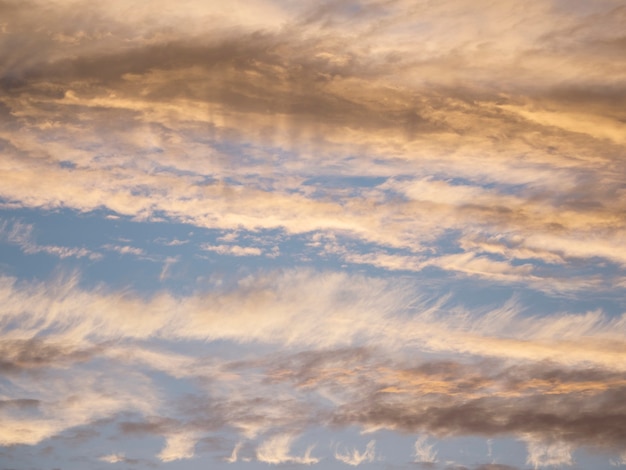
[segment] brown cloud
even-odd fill
[[[5,373],[16,373],[26,371],[41,372],[50,367],[65,367],[88,361],[100,354],[106,345],[87,346],[75,345],[73,346],[65,342],[56,342],[37,339],[19,340],[4,339],[0,341],[0,354],[3,358],[0,362],[0,369]]]
[[[497,362],[457,362],[453,360],[422,363],[412,367],[400,367],[392,362],[381,360],[380,355],[358,350],[301,353],[273,366],[267,374],[273,382],[289,382],[304,390],[318,390],[337,404],[330,415],[330,423],[340,427],[357,425],[369,430],[383,428],[409,433],[426,433],[442,437],[454,435],[481,435],[486,437],[531,436],[537,441],[562,442],[598,448],[620,449],[626,441],[624,398],[626,393],[626,378],[622,373],[600,368],[566,368],[549,362],[521,364],[510,366]]]
[[[180,423],[173,419],[169,418],[152,417],[144,421],[122,421],[117,424],[122,433],[129,436],[151,434],[162,435],[171,429],[180,425]]]

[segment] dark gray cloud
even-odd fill
[[[113,54],[65,59],[52,63],[42,63],[3,80],[5,92],[14,97],[32,97],[50,100],[61,99],[69,89],[83,100],[107,95],[113,92],[120,97],[140,98],[146,103],[167,103],[178,98],[227,107],[229,111],[257,116],[251,124],[257,128],[262,117],[282,115],[289,118],[292,131],[299,133],[321,127],[316,138],[323,138],[323,129],[341,126],[372,131],[403,129],[406,137],[412,138],[425,133],[454,131],[451,125],[439,117],[432,116],[433,110],[443,105],[443,101],[424,92],[420,94],[389,90],[375,84],[378,73],[366,70],[366,62],[339,66],[326,60],[309,58],[315,55],[314,45],[305,43],[285,52],[285,44],[297,43],[299,38],[289,35],[270,35],[256,33],[230,40],[208,39],[205,45],[194,42],[175,42],[139,48]],[[80,102],[73,106],[76,111],[88,111],[92,119],[107,121],[107,115],[114,114],[131,122],[136,115],[132,109],[125,115],[124,110],[81,109]],[[40,113],[64,120],[68,118],[67,105],[55,110],[55,103],[41,104]],[[359,80],[358,86],[367,89],[367,98],[360,92],[355,95],[350,92],[350,80]],[[377,106],[392,100],[398,104]],[[310,54],[301,54],[301,50],[310,50]]]
[[[238,432],[255,429],[265,432],[285,432],[297,434],[318,426],[343,429],[355,426],[366,428],[387,428],[410,434],[425,433],[443,438],[450,436],[479,436],[500,438],[529,436],[547,442],[563,442],[599,450],[617,451],[626,443],[626,377],[621,373],[599,368],[568,368],[549,362],[508,366],[497,361],[477,362],[438,361],[422,362],[411,366],[405,361],[399,363],[378,352],[364,348],[302,352],[287,356],[275,355],[247,362],[238,361],[226,364],[224,368],[246,376],[249,371],[264,371],[263,378],[238,398],[202,396],[186,396],[176,404],[174,413],[179,419],[161,418],[119,423],[119,430],[126,435],[167,435],[173,432],[193,432],[210,440],[208,447],[215,445],[228,452],[228,442],[215,443],[211,434],[231,430]],[[323,391],[325,397],[340,396],[343,403],[332,406],[326,401],[317,399],[316,394]],[[477,468],[505,470],[506,466],[484,466]],[[290,383],[294,388],[277,388]]]
[[[626,378],[623,373],[597,367],[576,368],[550,362],[542,362],[508,365],[501,361],[452,360],[400,360],[381,350],[359,347],[334,350],[304,351],[292,354],[275,354],[247,361],[225,362],[220,370],[235,374],[242,378],[232,395],[220,388],[226,385],[217,380],[202,381],[202,371],[190,377],[214,392],[184,396],[169,401],[166,415],[136,418],[110,417],[123,438],[186,435],[194,436],[197,452],[227,454],[234,446],[232,435],[245,435],[249,440],[244,455],[254,455],[249,444],[277,433],[298,435],[314,428],[346,429],[355,426],[367,429],[386,428],[409,434],[426,434],[442,438],[450,436],[483,436],[487,438],[524,438],[528,436],[547,442],[562,442],[609,452],[621,449],[626,441]],[[0,401],[0,411],[25,413],[40,408],[40,401],[32,398]],[[61,434],[60,438],[79,442],[99,436],[98,423]],[[476,468],[483,470],[505,470],[510,467],[491,465]]]
[[[568,368],[549,362],[507,366],[497,361],[475,362],[438,361],[422,363],[411,367],[383,360],[374,353],[363,349],[302,353],[274,363],[267,373],[272,382],[287,381],[300,388],[311,390],[319,388],[334,390],[347,396],[346,403],[335,407],[327,416],[333,426],[347,427],[355,425],[370,428],[385,427],[408,433],[428,433],[441,436],[476,435],[491,437],[535,435],[548,440],[563,441],[592,447],[618,449],[626,443],[626,378],[623,373],[599,368]]]
[[[0,400],[0,410],[5,411],[9,411],[13,409],[23,411],[36,410],[39,406],[41,400],[21,398],[22,399],[18,399]]]
[[[163,435],[181,425],[180,422],[172,418],[157,417],[153,417],[138,421],[120,421],[117,425],[122,434],[130,436],[155,435]]]
[[[110,420],[100,420],[88,426],[71,429],[53,437],[53,442],[60,442],[71,445],[80,445],[85,443],[98,437],[102,434],[101,430],[101,426],[108,423],[106,422]]]
[[[100,354],[106,348],[105,344],[84,347],[74,346],[70,344],[39,339],[29,339],[27,340],[0,340],[0,370],[4,373],[16,373],[24,371],[43,372],[48,368],[67,366],[89,361]]]
[[[538,394],[525,397],[517,396],[513,398],[489,397],[459,399],[452,396],[413,398],[395,400],[376,394],[351,404],[340,407],[333,417],[333,424],[344,426],[354,425],[369,426],[381,426],[409,433],[426,432],[441,436],[462,435],[481,435],[487,437],[516,436],[531,434],[550,440],[570,442],[578,445],[619,450],[626,443],[625,409],[626,388],[620,387],[597,395],[590,398],[588,393],[553,396]]]

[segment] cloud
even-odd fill
[[[330,412],[318,414],[328,417],[332,425],[343,427],[358,426],[366,430],[388,429],[408,433],[428,433],[440,437],[466,435],[480,435],[486,437],[518,437],[532,443],[533,463],[547,462],[559,455],[560,450],[584,446],[612,451],[619,450],[626,438],[622,424],[624,384],[623,372],[602,369],[560,366],[555,363],[543,362],[512,366],[490,360],[482,362],[464,361],[427,362],[405,368],[382,359],[380,352],[357,350],[301,353],[276,364],[268,372],[272,384],[287,382],[308,393],[315,391],[334,404]],[[430,461],[436,459],[432,445],[423,437],[416,441],[416,456]]]
[[[625,286],[626,247],[625,139],[624,7],[619,1],[569,2],[359,0],[348,2],[233,1],[225,8],[215,2],[148,0],[103,2],[31,0],[23,3],[0,1],[0,179],[0,207],[5,210],[67,211],[141,222],[174,222],[209,230],[213,241],[198,245],[204,258],[235,257],[243,275],[219,285],[192,285],[189,293],[117,291],[72,275],[44,281],[0,277],[0,370],[6,378],[0,399],[1,445],[35,444],[79,426],[95,427],[100,420],[114,420],[123,437],[156,436],[166,439],[158,458],[165,462],[193,457],[212,432],[230,432],[266,463],[315,464],[311,449],[293,452],[294,441],[313,427],[384,429],[435,436],[510,437],[526,441],[530,466],[568,465],[579,445],[618,454],[624,448],[626,315],[587,306],[605,294],[620,300]],[[575,312],[526,308],[518,299],[478,309],[422,292],[433,273],[441,278],[584,298]],[[41,243],[33,226],[12,218],[0,225],[0,240],[30,254],[48,254],[66,262],[100,258],[102,254],[87,248]],[[244,265],[260,258],[296,252],[295,269],[251,272]],[[336,458],[350,464],[375,461],[374,440],[363,450],[335,449]],[[297,267],[303,257],[347,265],[344,272],[320,272]],[[415,458],[435,462],[435,447],[421,436],[415,441]],[[97,248],[140,257],[147,253],[124,243]],[[161,282],[170,278],[175,260],[186,260],[162,256]],[[172,252],[185,242],[169,235],[157,238]],[[190,394],[178,397],[160,383],[172,381]],[[128,462],[122,454],[108,454],[104,461]],[[240,443],[226,460],[240,461]],[[352,268],[377,275],[348,274]]]
[[[115,453],[117,454],[112,454],[104,455],[99,458],[101,461],[114,464],[115,463],[126,462],[126,458],[124,454],[122,453]]]
[[[3,425],[0,435],[0,445],[9,446],[19,444],[34,445],[48,438],[58,435],[64,431],[79,426],[87,426],[101,419],[105,419],[125,411],[153,414],[158,405],[159,401],[155,393],[142,377],[135,373],[126,371],[124,387],[119,387],[120,379],[85,370],[73,369],[72,373],[57,370],[48,372],[44,381],[20,376],[14,377],[9,383],[5,391],[11,396],[25,396],[24,389],[28,390],[27,396],[37,401],[37,407],[4,407],[0,409]]]
[[[262,254],[262,250],[256,247],[245,247],[237,245],[219,245],[215,246],[206,244],[201,246],[203,250],[212,251],[222,255],[243,256],[258,256]]]
[[[256,450],[256,456],[258,461],[271,464],[292,463],[309,465],[318,463],[320,459],[310,456],[315,446],[308,446],[303,456],[298,456],[290,455],[290,451],[292,444],[296,437],[288,434],[283,434],[274,436],[266,440],[259,445]]]
[[[194,449],[197,442],[197,437],[191,433],[178,433],[174,434],[171,434],[166,437],[166,445],[157,456],[162,462],[169,462],[184,459],[191,459],[194,455]]]
[[[131,437],[139,435],[139,436],[148,434],[163,435],[167,434],[172,429],[180,424],[176,420],[169,418],[150,417],[150,418],[144,421],[123,421],[118,424],[120,432],[125,436]]]
[[[39,402],[38,400],[28,399],[19,399],[15,400],[0,400],[0,408],[6,407],[29,408],[33,407],[37,407]]]
[[[623,390],[618,389],[596,395],[597,404],[587,411],[579,411],[586,401],[584,393],[547,397],[537,394],[507,399],[500,397],[470,398],[461,394],[456,396],[443,393],[429,398],[371,394],[356,403],[339,406],[333,417],[333,424],[343,426],[356,425],[376,429],[388,429],[405,432],[426,432],[440,436],[461,435],[479,435],[487,437],[525,435],[531,433],[544,439],[557,439],[567,444],[567,448],[577,445],[616,450],[621,446],[625,438],[622,424],[625,415],[619,401],[623,399]],[[544,453],[541,446],[533,447],[533,462],[551,461],[553,455],[565,455],[558,452],[566,447],[562,446],[547,447]]]
[[[617,459],[610,459],[610,464],[613,466],[619,466],[626,465],[626,452],[622,452]]]
[[[434,448],[434,444],[428,443],[428,436],[421,436],[417,438],[414,444],[415,452],[415,461],[418,462],[429,463],[433,463],[437,462],[437,452]]]
[[[0,370],[5,374],[11,374],[42,371],[49,367],[70,367],[90,360],[103,352],[105,345],[90,345],[72,344],[65,342],[46,341],[41,339],[7,339],[0,340],[0,350],[2,357],[0,364]]]
[[[572,458],[573,445],[563,442],[543,442],[530,436],[527,440],[527,445],[528,455],[526,463],[532,465],[535,469],[543,467],[552,467],[571,466],[574,462]]]
[[[19,246],[22,251],[27,254],[46,253],[58,257],[62,259],[70,257],[82,258],[87,257],[92,260],[97,260],[102,258],[102,254],[82,247],[76,248],[54,245],[42,245],[35,242],[33,234],[34,226],[31,224],[26,224],[19,221],[14,221],[10,222],[5,220],[0,223],[0,241],[2,241]]]
[[[335,5],[298,7],[270,1],[255,2],[233,13],[187,1],[188,13],[171,12],[166,33],[145,7],[137,14],[122,7],[72,8],[72,24],[67,24],[67,4],[48,6],[48,15],[27,15],[23,7],[6,7],[12,25],[5,34],[22,47],[8,51],[2,74],[4,115],[2,163],[5,173],[2,197],[11,207],[68,208],[81,212],[102,208],[140,220],[166,219],[224,231],[282,230],[290,236],[315,232],[342,235],[377,247],[380,254],[350,253],[359,262],[392,269],[420,270],[427,266],[505,283],[525,283],[540,290],[547,280],[553,291],[568,290],[567,275],[528,260],[559,264],[570,274],[580,260],[602,259],[624,267],[623,172],[615,163],[623,152],[623,93],[615,51],[623,9],[609,3],[595,5],[593,13],[569,12],[539,4],[524,10],[514,1],[482,5],[479,15],[460,0],[436,9],[402,2],[354,2],[356,16]],[[339,175],[350,178],[374,177],[385,181],[373,187],[334,187],[326,178]],[[592,290],[601,285],[588,275],[577,287]],[[237,255],[245,251],[215,246],[226,254]],[[442,26],[455,24],[453,37]],[[368,22],[382,14],[374,29]],[[478,32],[470,25],[489,24]],[[557,80],[552,67],[561,64]],[[257,18],[241,12],[260,11]],[[510,22],[511,10],[520,21]]]
[[[341,451],[337,448],[334,454],[335,459],[352,466],[357,466],[365,462],[373,462],[377,458],[375,448],[375,440],[371,440],[366,446],[365,450],[361,452],[354,448],[351,452],[347,450],[345,452]]]
[[[143,249],[126,245],[118,245],[106,244],[101,247],[110,251],[114,251],[123,255],[145,256],[145,253]]]
[[[230,456],[225,458],[224,460],[229,463],[234,463],[238,461],[239,456],[239,452],[244,444],[242,442],[238,442],[233,449],[231,454]]]
[[[441,438],[456,436],[512,437],[526,440],[535,462],[547,462],[559,453],[550,449],[585,447],[611,452],[618,451],[626,440],[623,430],[625,371],[617,368],[543,361],[484,358],[453,355],[444,360],[428,360],[420,349],[399,351],[389,346],[302,350],[281,347],[265,356],[254,355],[246,359],[215,356],[207,358],[189,356],[127,338],[123,344],[107,344],[91,350],[83,346],[57,351],[45,343],[4,343],[6,355],[26,371],[37,370],[39,375],[6,374],[12,398],[0,405],[3,422],[8,423],[3,438],[5,443],[35,443],[74,427],[131,412],[139,414],[133,421],[121,416],[118,422],[119,433],[129,438],[148,435],[165,437],[167,443],[158,456],[165,461],[193,457],[195,443],[216,432],[233,429],[243,438],[255,441],[261,436],[275,436],[257,443],[258,458],[270,462],[287,461],[305,463],[322,458],[291,451],[296,434],[317,427],[379,429],[431,435]],[[184,387],[194,384],[193,395],[170,396],[166,402],[155,393],[160,389],[151,371],[165,373]],[[339,460],[366,462],[374,454],[373,445],[362,451],[335,448]],[[416,440],[415,456],[423,461],[436,460],[435,449],[424,436]],[[207,346],[198,341],[194,350],[203,351]],[[77,386],[83,392],[78,396],[72,392]],[[240,347],[223,343],[222,348]],[[31,390],[27,397],[19,390]],[[550,447],[549,442],[565,443]]]
[[[179,257],[166,257],[162,268],[159,276],[159,280],[162,281],[170,277],[171,273],[170,274],[171,268],[171,267],[179,261]]]
[[[202,340],[220,340],[328,348],[355,345],[363,342],[392,349],[418,347],[422,350],[521,360],[552,360],[568,365],[589,363],[612,369],[620,369],[624,352],[623,316],[609,316],[598,310],[581,314],[557,313],[546,316],[523,314],[520,306],[513,301],[481,314],[472,313],[461,307],[422,299],[413,285],[403,280],[370,278],[333,272],[319,273],[308,270],[294,270],[280,273],[262,273],[238,280],[233,286],[225,286],[187,297],[176,297],[164,291],[144,300],[128,292],[108,292],[100,287],[90,290],[79,289],[76,277],[46,282],[16,283],[15,279],[5,277],[0,281],[1,319],[12,329],[5,329],[5,338],[29,338],[41,331],[45,324],[46,334],[51,340],[80,342],[152,338]],[[310,315],[312,304],[317,314]]]

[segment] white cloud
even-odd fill
[[[434,448],[435,444],[428,442],[428,436],[425,435],[418,437],[414,444],[415,455],[415,461],[418,462],[429,463],[433,463],[437,462],[437,452]]]
[[[528,455],[527,456],[526,463],[533,466],[536,469],[546,467],[550,467],[569,466],[573,465],[572,451],[574,450],[574,446],[570,443],[559,441],[545,441],[538,437],[528,436],[523,439],[526,442]]]
[[[179,257],[166,257],[165,261],[164,262],[159,276],[159,280],[162,281],[170,277],[170,269],[173,265],[179,261]]]
[[[243,256],[258,256],[262,254],[262,250],[257,247],[247,247],[236,245],[214,245],[204,244],[201,248],[207,251],[212,251],[222,255]]]
[[[591,363],[614,369],[623,367],[626,316],[609,316],[598,310],[580,314],[559,313],[543,316],[525,314],[518,303],[510,302],[485,313],[472,312],[444,301],[433,303],[420,298],[419,291],[410,283],[393,279],[380,279],[334,272],[319,273],[308,270],[292,270],[283,272],[258,273],[240,280],[232,288],[180,297],[162,291],[146,299],[124,292],[109,292],[101,288],[85,290],[78,287],[78,277],[47,282],[17,283],[13,278],[0,278],[0,318],[7,338],[32,337],[44,329],[49,337],[77,342],[92,340],[157,338],[211,340],[322,347],[340,347],[365,343],[390,349],[420,347],[426,350],[528,360],[551,360],[566,364]]]
[[[122,453],[114,453],[116,454],[111,454],[102,456],[98,459],[101,460],[101,461],[114,464],[115,463],[124,462],[126,459],[124,454]]]
[[[352,466],[357,466],[365,462],[365,463],[372,462],[377,459],[375,448],[376,440],[371,440],[366,446],[365,450],[361,452],[355,448],[351,451],[348,450],[342,451],[337,448],[334,454],[335,459]]]
[[[194,455],[194,450],[197,440],[196,434],[181,432],[166,436],[166,445],[157,456],[162,462],[169,462],[177,460],[188,459],[192,458]]]
[[[114,251],[124,255],[144,256],[146,252],[142,249],[137,247],[133,247],[128,245],[120,245],[106,244],[101,247],[110,251]]]
[[[238,442],[234,447],[230,456],[224,459],[226,462],[230,463],[234,463],[238,461],[238,455],[243,445],[243,443],[242,442]]]
[[[11,224],[7,220],[0,222],[0,241],[4,241],[19,246],[25,254],[45,253],[62,258],[60,259],[71,257],[80,258],[87,257],[93,260],[101,259],[103,255],[83,247],[79,248],[45,244],[43,245],[36,243],[33,233],[34,225],[16,221]]]
[[[610,464],[617,467],[622,466],[626,466],[626,451],[624,451],[615,459],[610,459]]]
[[[319,459],[311,456],[311,453],[315,446],[309,446],[302,456],[295,456],[290,454],[290,450],[293,442],[295,440],[295,436],[288,434],[282,434],[271,437],[259,445],[256,450],[257,461],[273,464],[291,463],[311,465],[319,462]]]

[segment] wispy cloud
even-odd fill
[[[164,291],[146,300],[128,293],[108,292],[102,289],[84,290],[77,286],[77,278],[61,279],[47,283],[16,283],[15,279],[4,277],[0,286],[0,296],[4,306],[2,317],[7,326],[19,318],[18,325],[3,329],[7,338],[25,338],[42,331],[43,324],[49,337],[80,342],[87,339],[146,338],[154,337],[265,342],[271,344],[329,347],[353,345],[365,340],[371,346],[420,347],[426,350],[525,360],[551,360],[565,364],[589,363],[619,370],[623,353],[625,316],[609,316],[598,310],[582,314],[558,312],[548,316],[522,314],[522,307],[513,301],[478,315],[458,306],[430,302],[420,297],[412,283],[336,273],[317,273],[306,269],[278,273],[268,273],[241,279],[232,290],[218,290],[188,297],[176,297]],[[310,305],[315,305],[318,313],[313,319],[310,314]]]
[[[527,467],[571,466],[580,447],[610,453],[616,466],[625,461],[626,316],[622,299],[626,290],[626,165],[626,81],[623,1],[360,0],[334,1],[233,0],[227,5],[191,0],[42,1],[0,1],[0,240],[25,262],[2,258],[0,278],[0,446],[36,445],[82,427],[95,434],[109,425],[123,438],[161,439],[155,458],[173,467],[212,448],[222,465],[254,459],[269,464],[314,465],[335,457],[333,465],[378,463],[384,439],[361,446],[312,447],[314,429],[404,432],[413,436],[400,461],[395,453],[388,465],[448,466],[445,446],[431,443],[452,436],[518,439],[527,445]],[[110,234],[92,247],[80,231],[65,239],[48,237],[38,217],[88,218]],[[141,278],[133,266],[147,259],[157,262],[152,282],[141,282],[141,290],[111,287],[120,269]],[[100,464],[142,463],[108,447],[91,454]],[[56,272],[84,272],[47,279],[39,258],[57,263]],[[514,466],[474,462],[475,470],[506,470]]]
[[[38,244],[35,240],[33,233],[34,226],[31,224],[26,224],[19,221],[9,221],[5,220],[0,223],[0,240],[12,244],[19,246],[22,251],[27,254],[45,253],[62,258],[73,257],[80,258],[87,257],[92,260],[97,260],[102,258],[102,254],[83,247],[80,248],[46,244]]]
[[[622,452],[617,459],[611,459],[610,462],[612,466],[619,466],[626,465],[626,452]]]
[[[415,461],[425,463],[433,463],[437,462],[437,452],[434,448],[434,444],[428,442],[428,436],[421,436],[414,442],[415,454]]]
[[[335,459],[352,466],[357,466],[365,462],[373,462],[377,457],[375,449],[376,440],[371,440],[366,446],[364,451],[362,452],[356,449],[350,450],[341,450],[338,445],[334,455]]]
[[[4,407],[0,412],[4,424],[0,433],[0,443],[5,446],[20,444],[33,445],[73,427],[88,425],[100,419],[108,418],[124,411],[135,411],[140,413],[153,414],[158,404],[158,398],[147,382],[141,375],[131,372],[126,375],[124,387],[120,387],[121,378],[115,378],[84,369],[74,369],[73,373],[57,369],[55,373],[50,372],[40,379],[19,375],[12,377],[5,393],[12,395],[24,396],[23,390],[27,388],[33,404],[31,407]]]
[[[239,453],[241,449],[243,444],[242,442],[238,442],[233,449],[230,456],[224,459],[225,461],[229,463],[233,463],[237,462],[239,457]]]
[[[465,357],[466,350],[450,346],[437,350],[445,353],[444,360],[425,360],[429,350],[413,346],[414,337],[403,337],[392,328],[393,317],[386,317],[386,328],[370,325],[378,335],[390,328],[394,338],[407,343],[379,341],[377,346],[301,351],[302,340],[296,348],[281,346],[282,352],[248,359],[198,358],[140,344],[152,335],[173,341],[195,339],[170,327],[166,338],[160,329],[137,336],[134,326],[127,332],[119,325],[108,334],[125,344],[106,343],[90,347],[94,331],[76,324],[70,335],[59,331],[64,343],[53,343],[54,324],[47,325],[47,341],[2,340],[3,371],[16,397],[18,390],[30,389],[29,400],[4,402],[0,409],[5,423],[3,443],[36,443],[72,427],[133,411],[144,418],[137,421],[120,421],[120,432],[127,436],[155,435],[167,440],[158,457],[165,462],[193,457],[195,444],[209,433],[232,428],[242,437],[257,443],[257,459],[267,462],[317,463],[310,450],[297,453],[291,451],[297,433],[318,426],[388,430],[424,434],[415,442],[414,456],[422,462],[435,462],[438,453],[424,435],[445,436],[479,435],[487,437],[516,437],[528,443],[529,465],[547,465],[579,446],[616,451],[623,445],[623,395],[626,385],[622,364],[623,347],[615,343],[612,359],[599,360],[587,348],[583,359],[573,347],[562,350],[551,344],[550,336],[563,334],[556,323],[547,323],[522,342],[525,348],[547,347],[546,355],[517,354],[515,343],[495,351],[485,348]],[[193,395],[174,399],[175,406],[163,404],[149,372],[156,370],[184,383],[203,384]],[[359,463],[376,460],[373,442],[363,450],[336,447],[336,459]],[[118,309],[129,315],[132,305],[117,298],[110,310],[103,297],[96,303],[110,315]],[[491,335],[522,333],[525,321],[512,317],[513,330],[492,326]],[[490,331],[473,321],[477,328],[465,333],[481,343],[495,340],[484,335]],[[578,349],[583,336],[607,334],[592,323],[579,330]],[[80,294],[82,318],[92,307],[87,293]],[[271,334],[256,336],[256,341],[276,342],[276,329],[270,328]],[[238,336],[229,336],[237,343],[248,334],[250,322],[246,322]],[[453,331],[447,330],[432,342],[448,343]],[[415,317],[423,327],[434,312]],[[136,311],[156,311],[152,305],[139,304]],[[331,312],[328,321],[335,325],[342,319]],[[322,341],[309,337],[309,344],[318,349]],[[322,289],[317,288],[317,305],[323,305]],[[91,366],[106,364],[105,372],[96,372]],[[15,329],[5,329],[4,336],[19,334]],[[99,320],[99,335],[109,331]],[[410,322],[403,318],[404,330],[411,331]],[[319,334],[327,338],[331,330],[321,329]],[[82,389],[80,399],[69,390]],[[79,370],[81,379],[67,379]],[[229,458],[237,458],[240,445]],[[301,293],[303,287],[294,285],[295,292]],[[411,355],[400,354],[398,347]]]
[[[261,249],[256,247],[245,247],[237,245],[210,245],[206,244],[202,246],[202,250],[212,251],[222,255],[243,256],[258,256],[263,253]]]
[[[292,463],[310,465],[319,462],[320,459],[310,456],[315,446],[313,445],[308,447],[302,456],[291,455],[291,447],[296,436],[286,434],[270,437],[259,445],[256,450],[256,456],[258,461],[271,464]]]
[[[623,172],[616,163],[623,150],[621,70],[615,48],[621,39],[618,26],[623,10],[618,3],[605,2],[592,12],[569,11],[545,1],[526,10],[512,0],[475,9],[458,0],[445,8],[394,2],[354,2],[355,17],[335,5],[294,7],[269,0],[248,5],[244,11],[267,10],[259,19],[188,3],[197,16],[171,15],[167,34],[146,25],[143,14],[121,14],[118,8],[103,5],[96,13],[76,12],[71,27],[64,23],[67,5],[55,4],[48,15],[26,15],[18,5],[7,9],[14,25],[4,33],[18,40],[34,24],[41,25],[19,53],[11,50],[4,68],[3,100],[9,125],[1,134],[5,149],[2,160],[8,169],[1,196],[19,207],[66,207],[87,212],[101,207],[142,220],[169,219],[222,230],[282,229],[288,234],[337,233],[387,249],[402,248],[395,265],[412,267],[413,251],[459,232],[451,249],[426,250],[426,265],[503,282],[526,282],[537,289],[550,274],[535,264],[519,265],[530,258],[572,268],[578,259],[600,258],[624,267]],[[324,183],[324,177],[338,175],[350,177],[379,177],[388,180],[372,188],[338,188]],[[213,250],[237,256],[245,253],[233,246],[215,245]],[[311,176],[319,177],[319,191],[302,184]],[[444,34],[441,24],[455,24],[455,35]],[[479,19],[483,26],[479,41],[472,26]],[[338,26],[359,39],[347,43]],[[384,18],[372,29],[367,24],[379,14]],[[492,240],[490,245],[480,242],[469,247],[468,240]],[[555,60],[562,64],[557,75],[552,72]],[[87,126],[76,119],[78,115],[89,117]],[[359,260],[384,265],[366,255]],[[282,172],[272,171],[277,158]],[[141,29],[131,22],[143,17]]]
[[[110,455],[105,455],[99,458],[101,459],[99,460],[110,463],[114,463],[123,462],[125,457],[124,458],[124,454],[108,454]]]
[[[539,439],[533,438],[531,435],[527,440],[528,457],[526,463],[533,466],[536,469],[546,467],[555,467],[570,466],[574,464],[572,456],[573,447],[570,443],[555,441],[550,441],[546,442]]]
[[[140,248],[127,245],[120,245],[106,244],[101,247],[110,251],[114,251],[120,254],[124,255],[145,256],[145,251]]]
[[[189,432],[183,432],[181,433],[171,434],[166,436],[166,442],[165,446],[157,456],[162,462],[169,462],[177,460],[193,458],[194,454],[194,448],[198,438]]]

